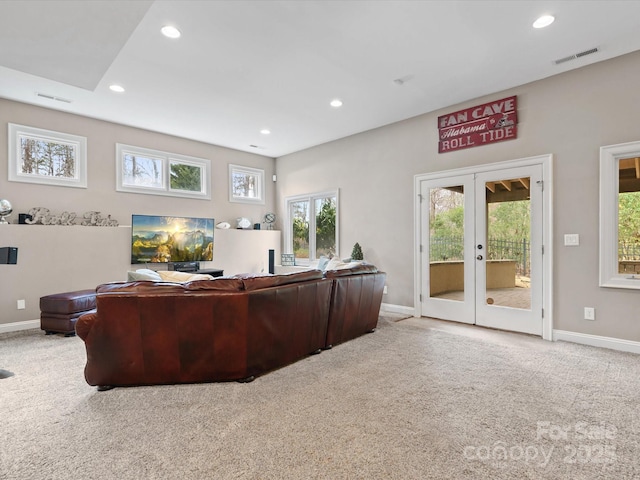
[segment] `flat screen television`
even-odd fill
[[[141,215],[133,214],[132,221],[131,264],[148,263],[167,263],[212,261],[213,257],[214,225],[214,218],[202,218]]]

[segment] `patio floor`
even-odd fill
[[[531,309],[531,296],[530,289],[525,287],[516,287],[512,288],[487,289],[487,300],[491,299],[490,304],[501,306],[506,306],[514,308],[527,309]],[[434,298],[462,301],[464,298],[464,292],[460,291],[441,293],[433,297]]]

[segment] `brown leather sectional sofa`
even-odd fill
[[[85,377],[88,383],[100,387],[226,381],[248,381],[259,375],[286,365],[376,328],[386,274],[369,265],[364,264],[351,268],[326,272],[314,270],[281,275],[243,275],[182,283],[167,283],[146,281],[109,283],[99,286],[96,291],[96,311],[81,316],[76,323],[76,333],[85,343],[87,358]]]

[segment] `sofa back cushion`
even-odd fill
[[[209,290],[228,291],[240,291],[244,289],[244,285],[241,279],[226,277],[217,277],[212,280],[196,280],[190,281],[184,284],[183,285],[186,290],[193,291],[205,291]]]
[[[211,280],[198,280],[182,283],[144,281],[124,282],[115,282],[99,285],[96,290],[96,293],[117,293],[172,294],[183,294],[188,292],[209,290],[228,291],[240,291],[244,288],[242,280],[238,279],[223,277],[219,277]]]
[[[96,294],[113,293],[154,293],[156,292],[179,293],[185,292],[181,284],[177,283],[164,282],[144,281],[131,281],[129,282],[112,282],[100,285],[96,289]]]
[[[294,283],[320,279],[323,279],[323,272],[319,270],[305,270],[305,271],[274,275],[270,274],[244,274],[236,275],[232,278],[240,279],[243,283],[245,290],[250,291],[259,289],[286,285]]]
[[[364,274],[377,273],[378,271],[377,267],[371,264],[358,262],[351,262],[353,263],[344,264],[335,268],[337,269],[327,270],[325,273],[326,278],[333,278],[360,274]]]

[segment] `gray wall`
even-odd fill
[[[0,265],[0,324],[27,321],[39,318],[39,296],[82,288],[94,288],[99,282],[125,279],[130,265],[130,227],[132,213],[215,218],[216,222],[227,221],[234,226],[236,217],[246,216],[256,223],[261,222],[265,213],[275,211],[275,185],[271,180],[276,167],[274,159],[134,128],[6,100],[0,98],[0,198],[6,198],[12,203],[14,211],[10,218],[12,225],[0,226],[0,246],[18,246],[18,265]],[[13,182],[7,180],[7,123],[14,123],[87,137],[88,153],[88,188],[83,189]],[[115,188],[115,143],[122,143],[186,155],[210,159],[212,164],[212,200],[198,200],[117,192]],[[75,227],[17,225],[18,213],[26,213],[31,207],[47,207],[54,213],[72,211],[81,216],[85,211],[96,210],[117,220],[121,226],[112,231],[107,227]],[[260,206],[228,202],[228,167],[230,163],[265,169],[266,204]],[[25,299],[27,309],[16,310],[17,299]]]
[[[413,175],[552,153],[554,157],[553,207],[554,211],[554,329],[640,341],[640,291],[605,289],[598,286],[599,188],[599,150],[600,146],[640,140],[640,96],[637,85],[640,74],[640,53],[634,53],[549,78],[333,142],[277,159],[276,163],[278,179],[277,204],[282,218],[285,196],[340,188],[340,254],[348,256],[355,241],[362,245],[366,259],[388,272],[388,292],[383,302],[413,307],[414,235],[413,215],[414,207]],[[437,116],[511,95],[518,95],[518,138],[510,141],[438,155]],[[580,247],[563,247],[564,233],[580,233]],[[597,321],[583,321],[584,306],[596,307]]]

